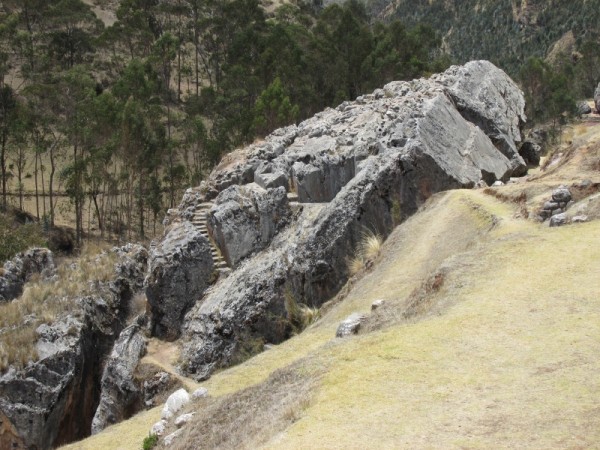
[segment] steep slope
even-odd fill
[[[203,384],[212,396],[189,406],[197,415],[176,440],[173,448],[461,448],[548,448],[593,447],[600,437],[597,411],[600,328],[598,284],[600,268],[600,220],[558,228],[521,218],[521,205],[496,199],[531,191],[525,205],[533,211],[539,196],[546,196],[563,181],[575,186],[587,179],[599,187],[600,173],[591,164],[600,157],[600,145],[591,137],[556,169],[525,181],[492,190],[461,190],[435,195],[417,213],[392,232],[372,269],[351,279],[340,295],[322,309],[323,317],[303,333],[235,367],[218,373]],[[160,413],[155,409],[69,448],[136,448]],[[334,337],[339,322],[353,312],[368,314],[374,301],[381,299],[386,303],[368,317],[359,336],[341,339]],[[578,209],[597,194],[587,195],[570,208]]]

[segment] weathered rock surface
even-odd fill
[[[235,266],[244,258],[268,246],[277,231],[288,223],[291,213],[287,197],[286,190],[282,187],[266,190],[254,183],[241,186],[231,186],[219,194],[209,215],[208,226],[229,266]]]
[[[366,318],[363,314],[357,313],[353,313],[340,323],[336,331],[336,337],[340,338],[350,336],[358,333],[362,323],[364,322]]]
[[[214,267],[210,244],[208,240],[189,221],[172,224],[163,240],[150,252],[148,275],[146,281],[146,294],[151,313],[151,326],[153,334],[168,340],[173,340],[179,337],[181,324],[183,317],[189,308],[199,299],[210,284],[213,277]]]
[[[165,404],[161,413],[161,418],[167,420],[171,419],[184,406],[190,402],[190,397],[186,390],[182,388],[176,391],[170,395]]]
[[[600,114],[600,83],[599,83],[595,90],[594,95],[594,102],[596,110],[596,112]]]
[[[577,105],[577,111],[578,115],[581,115],[588,114],[592,113],[592,109],[587,102],[579,102]]]
[[[520,128],[525,118],[523,94],[505,74],[487,61],[475,61],[428,79],[391,83],[373,93],[324,111],[300,124],[277,130],[261,142],[235,152],[227,158],[195,192],[200,193],[195,205],[213,198],[228,187],[256,182],[266,187],[286,185],[296,192],[301,206],[293,216],[289,225],[275,234],[268,247],[241,260],[230,275],[213,286],[202,299],[192,299],[182,327],[184,346],[182,369],[198,379],[204,379],[217,369],[231,364],[265,344],[282,342],[292,332],[284,306],[286,295],[292,295],[298,302],[317,307],[336,293],[348,279],[349,273],[345,262],[357,247],[366,228],[386,237],[397,223],[410,215],[434,193],[451,188],[470,188],[482,181],[489,185],[526,172],[526,165],[517,150],[521,141]],[[190,200],[170,215],[170,222],[188,220]],[[222,251],[237,237],[223,238],[218,243]],[[216,218],[222,211],[216,204],[211,212]]]
[[[146,250],[140,246],[128,246],[116,252],[122,256],[116,267],[116,273],[131,273],[135,278],[117,277],[114,281],[98,283],[94,286],[94,294],[77,300],[79,307],[69,313],[60,317],[51,325],[41,325],[37,330],[38,340],[36,344],[39,360],[20,370],[10,369],[0,377],[0,416],[2,420],[0,438],[0,448],[13,449],[29,448],[36,449],[49,449],[87,436],[90,432],[92,420],[100,399],[100,379],[103,359],[111,350],[114,342],[124,326],[129,302],[145,273]]]
[[[56,268],[52,252],[44,248],[34,248],[18,254],[12,259],[6,262],[0,274],[0,303],[12,300],[18,297],[22,294],[24,284],[35,274],[40,274],[44,278],[48,278],[54,275]]]
[[[142,324],[134,323],[123,330],[115,344],[109,357],[106,362],[101,381],[101,398],[93,419],[91,433],[96,434],[108,426],[126,419],[142,408],[142,392],[139,385],[134,381],[134,373],[140,359],[144,355],[146,347],[146,340],[142,332]]]

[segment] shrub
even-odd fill
[[[157,446],[158,442],[158,435],[154,434],[149,434],[144,440],[142,445],[142,449],[145,450],[150,450]]]
[[[298,333],[316,321],[319,317],[319,308],[310,307],[297,301],[290,288],[287,288],[284,294],[284,305],[288,320],[292,327],[294,332]]]
[[[383,239],[380,235],[368,230],[362,233],[361,239],[353,257],[348,260],[348,268],[351,275],[354,275],[359,272],[367,266],[369,262],[373,262],[375,258],[379,255],[383,243]]]

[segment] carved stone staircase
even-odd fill
[[[226,261],[221,254],[212,238],[210,237],[207,226],[208,212],[213,205],[211,201],[200,204],[196,211],[191,223],[197,227],[202,235],[207,238],[211,246],[211,252],[215,268],[220,274],[228,274],[231,270]]]

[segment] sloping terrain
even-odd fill
[[[578,135],[583,136],[555,168],[508,186],[485,190],[458,190],[435,195],[414,215],[390,235],[373,267],[351,279],[335,300],[323,306],[321,319],[301,334],[237,366],[218,373],[204,383],[211,397],[190,404],[196,416],[175,441],[174,448],[562,448],[592,448],[600,439],[599,391],[600,311],[600,220],[550,229],[546,224],[522,218],[523,205],[510,200],[522,191],[528,193],[525,205],[531,212],[563,182],[569,187],[586,179],[600,184],[600,173],[595,163],[600,155],[595,129],[587,128]],[[158,407],[68,448],[138,448],[161,411]],[[358,336],[335,339],[337,324],[354,311],[370,315]],[[592,203],[596,194],[589,192],[569,209]],[[381,298],[386,303],[370,314],[371,303]]]

